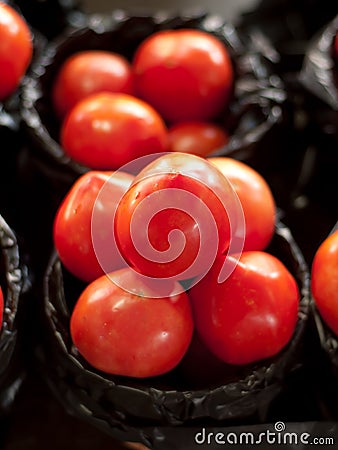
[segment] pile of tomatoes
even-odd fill
[[[225,157],[207,157],[228,142],[228,134],[218,122],[220,115],[227,109],[234,90],[234,71],[228,50],[222,42],[208,32],[192,29],[157,31],[140,43],[131,62],[119,54],[106,51],[88,50],[75,53],[65,60],[54,78],[51,101],[61,124],[60,142],[66,155],[91,169],[76,180],[59,207],[55,218],[53,231],[55,247],[63,266],[87,285],[77,301],[71,317],[70,329],[73,341],[80,354],[95,368],[110,374],[144,378],[167,373],[190,355],[198,338],[211,355],[223,364],[245,365],[274,356],[290,342],[297,322],[300,293],[295,279],[283,263],[266,251],[275,230],[276,206],[269,186],[259,173],[244,163]],[[135,171],[135,162],[143,158],[145,162]],[[226,275],[220,283],[220,275],[225,269]]]
[[[80,354],[95,368],[107,373],[141,378],[152,377],[166,373],[174,368],[195,349],[196,338],[201,340],[209,353],[223,364],[245,365],[276,355],[291,339],[297,322],[300,293],[294,277],[280,260],[266,251],[274,232],[276,216],[275,202],[267,182],[254,170],[245,164],[226,157],[208,159],[186,153],[168,153],[153,158],[139,173],[132,174],[122,171],[90,171],[78,179],[61,203],[54,221],[54,240],[56,249],[63,264],[71,273],[85,282],[86,286],[79,298],[72,313],[70,328],[73,341]],[[212,238],[203,229],[204,214],[199,220],[199,212],[206,206],[215,223],[218,241],[213,258],[207,267],[192,264],[204,240],[212,254]],[[185,245],[179,256],[165,261],[153,259],[139,251],[135,242],[149,241],[155,253],[166,254],[180,239],[169,240],[173,230],[185,236]],[[239,230],[242,241],[236,249],[244,252],[228,254],[232,238],[227,208],[234,196],[238,199],[243,217],[232,222]],[[232,268],[224,281],[218,281],[221,271],[228,263]],[[161,194],[169,190],[169,201],[166,209]],[[198,206],[190,204],[192,195],[197,199]],[[183,194],[188,195],[188,203],[182,203]],[[150,213],[151,219],[147,227],[145,222]],[[131,234],[133,219],[136,225]]]
[[[87,285],[77,302],[72,314],[70,328],[73,341],[80,354],[95,368],[111,374],[145,378],[167,373],[196,352],[196,341],[201,349],[197,356],[206,352],[222,364],[245,365],[274,356],[290,342],[297,323],[300,294],[296,281],[284,264],[267,250],[275,229],[276,207],[270,188],[260,174],[244,163],[225,157],[210,157],[213,152],[227,144],[229,136],[219,118],[228,109],[235,87],[234,68],[228,48],[213,35],[200,30],[183,28],[155,32],[141,42],[130,61],[120,54],[105,50],[86,50],[75,53],[65,60],[55,77],[51,94],[53,107],[61,124],[60,142],[64,151],[72,160],[90,169],[77,179],[58,208],[53,229],[56,250],[65,268]],[[0,101],[6,101],[17,89],[31,62],[33,50],[31,30],[20,14],[8,5],[0,2],[0,66],[7,69],[0,71]],[[335,311],[338,235],[336,231],[319,248],[312,266],[312,289],[315,302],[324,320],[337,336],[338,332],[338,316]],[[140,170],[128,171],[131,163],[149,155],[154,155]],[[334,57],[338,54],[338,36],[332,45]],[[0,289],[0,316],[3,316],[3,295]],[[241,211],[229,206],[235,197]],[[219,280],[225,267],[230,267],[225,279]],[[202,227],[207,213],[212,220]],[[171,193],[164,201],[161,193],[167,191]],[[204,244],[208,250],[199,257]]]
[[[118,53],[106,50],[85,50],[74,53],[65,60],[54,79],[52,93],[52,103],[58,117],[62,122],[60,140],[63,149],[74,161],[92,169],[115,170],[134,159],[148,154],[169,151],[189,152],[203,156],[228,143],[228,134],[217,121],[221,112],[226,110],[233,91],[234,80],[232,63],[226,45],[210,33],[195,29],[174,29],[158,31],[142,41],[137,48],[131,62]]]

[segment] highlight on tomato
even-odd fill
[[[149,104],[133,96],[119,93],[105,93],[91,94],[76,104],[65,118],[62,126],[60,140],[65,153],[75,161],[92,169],[103,170],[116,170],[131,161],[145,155],[167,151],[167,128],[162,118]]]
[[[112,271],[123,267],[124,263],[116,246],[113,234],[113,223],[116,206],[132,182],[134,177],[121,171],[115,173],[100,171],[89,171],[78,179],[71,188],[59,207],[55,217],[53,230],[54,244],[63,265],[74,275],[84,281],[89,282],[104,274],[106,270]],[[97,252],[102,246],[106,249],[105,253],[100,252],[100,257],[107,255],[103,262],[97,258]],[[95,209],[95,241],[93,241],[92,218]]]
[[[84,50],[75,53],[68,57],[63,63],[58,71],[53,84],[52,93],[53,104],[58,116],[62,118],[74,107],[76,103],[92,94],[103,92],[118,92],[132,95],[133,91],[132,75],[131,66],[127,59],[118,53],[101,50]]]
[[[176,282],[145,282],[136,272],[129,268],[125,268],[97,279],[87,286],[80,296],[72,313],[70,327],[72,339],[80,354],[96,369],[112,374],[141,378],[157,376],[168,372],[178,365],[186,352],[191,340],[193,331],[193,323],[190,303],[187,295]],[[122,289],[119,285],[129,285],[133,291]]]
[[[226,45],[214,36],[204,31],[193,29],[176,29],[172,30],[163,30],[152,34],[141,43],[136,51],[132,63],[134,78],[135,94],[149,103],[170,123],[193,120],[212,120],[227,107],[233,88],[233,71],[231,59]]]
[[[123,257],[130,266],[145,276],[159,278],[172,278],[181,280],[202,276],[208,271],[217,255],[227,251],[234,243],[237,254],[241,251],[244,240],[245,228],[241,206],[235,193],[229,183],[219,170],[205,159],[191,154],[171,152],[159,157],[145,167],[135,178],[132,184],[122,198],[116,210],[114,226],[117,245]],[[237,240],[232,239],[238,231]]]
[[[268,253],[259,251],[243,252],[236,267],[229,277],[221,283],[217,280],[220,268],[223,263],[224,256],[220,256],[205,277],[189,290],[189,296],[191,300],[196,331],[209,350],[225,363],[237,365],[250,364],[273,356],[280,352],[290,341],[294,332],[298,317],[298,310],[300,295],[297,283],[293,276],[280,260]]]
[[[244,251],[253,250],[264,250],[270,242],[275,230],[276,214],[276,207],[274,198],[271,189],[266,181],[255,169],[244,163],[228,157],[211,157],[207,160],[216,166],[223,174],[231,184],[238,196],[243,210],[246,228],[246,233],[244,245]]]

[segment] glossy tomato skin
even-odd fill
[[[194,29],[179,29],[177,30],[164,30],[153,34],[142,42],[136,52],[132,63],[134,75],[134,85],[136,94],[154,106],[169,123],[192,120],[209,120],[215,117],[226,107],[232,92],[233,76],[232,64],[225,45],[214,36],[206,32]]]
[[[76,103],[92,94],[102,92],[118,92],[128,94],[133,94],[131,64],[121,55],[112,52],[100,50],[86,50],[71,55],[63,64],[58,72],[53,85],[52,96],[55,109],[59,117],[62,118],[74,107]]]
[[[124,172],[119,172],[113,176],[111,172],[90,171],[76,181],[62,202],[55,217],[53,230],[54,244],[60,259],[66,268],[74,275],[85,282],[89,282],[101,276],[104,272],[97,258],[92,238],[92,217],[94,205],[101,190],[105,185],[105,198],[107,204],[97,209],[100,215],[98,219],[99,223],[97,227],[103,246],[105,241],[109,242],[110,259],[109,264],[110,272],[123,266],[113,239],[108,240],[113,224],[114,213],[113,209],[130,185],[134,177]]]
[[[218,276],[222,258],[218,259],[209,273],[196,285],[189,292],[192,304],[196,330],[208,348],[219,358],[229,364],[241,365],[255,362],[275,355],[290,341],[296,325],[298,315],[299,291],[296,281],[283,264],[275,257],[267,253],[251,251],[243,253],[235,269],[227,280],[222,283],[218,283]]]
[[[0,1],[0,101],[5,99],[16,90],[31,61],[33,49],[31,32],[26,22],[22,16],[9,5]]]
[[[229,199],[229,205],[232,201],[233,191],[220,172],[203,158],[183,153],[169,153],[158,158],[139,173],[117,207],[114,225],[116,240],[121,253],[129,265],[139,272],[148,277],[186,279],[198,275],[208,269],[210,263],[207,259],[214,248],[216,254],[227,250],[231,236],[228,211],[221,199]],[[170,233],[175,229],[184,235],[185,240],[181,254],[175,248],[180,236],[173,238],[170,244]],[[159,252],[173,251],[161,261],[152,257],[153,253],[148,250],[148,238],[151,245]],[[136,248],[135,242],[141,242],[140,248]],[[195,259],[199,254],[200,258],[198,265]],[[203,206],[209,210],[204,212]]]
[[[209,122],[194,121],[190,122],[181,122],[168,128],[169,144],[169,151],[184,152],[200,156],[206,156],[216,150],[227,144],[230,138],[223,128],[216,124]]]
[[[276,215],[276,206],[272,192],[268,184],[262,176],[255,170],[246,164],[231,158],[223,157],[211,157],[207,159],[219,169],[232,185],[238,196],[242,206],[245,219],[246,230],[246,234],[244,246],[244,251],[257,250],[264,250],[269,243],[273,235],[275,229]]]
[[[183,291],[170,296],[178,286],[174,283],[168,284],[161,290],[143,283],[140,277],[130,269],[126,268],[95,280],[81,294],[72,313],[70,326],[72,339],[82,356],[95,368],[111,374],[141,378],[157,376],[166,373],[172,369],[180,362],[190,343],[193,331],[193,323],[190,304],[187,294]],[[129,292],[119,287],[120,283],[132,287],[133,292]],[[159,293],[161,298],[151,298]]]
[[[333,332],[338,336],[338,229],[323,241],[315,255],[312,266],[312,270],[311,287],[316,306],[323,319]]]
[[[150,105],[130,95],[114,93],[100,93],[92,95],[77,103],[66,117],[61,130],[61,143],[64,150],[72,159],[93,169],[109,170],[118,169],[129,162],[139,157],[154,153],[167,151],[167,129],[161,117]]]

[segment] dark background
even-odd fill
[[[112,450],[121,448],[120,444],[104,433],[88,424],[81,421],[69,414],[50,390],[37,366],[33,354],[24,355],[27,360],[27,372],[25,380],[11,411],[2,417],[0,423],[0,450],[53,450],[60,449],[71,450],[75,449],[84,450]],[[238,14],[254,7],[259,2],[254,0],[195,0],[116,0],[112,2],[105,0],[83,0],[83,4],[88,12],[96,12],[107,11],[112,8],[121,8],[139,10],[147,8],[151,11],[156,11],[162,9],[177,10],[188,7],[201,7],[211,12],[219,13],[230,21]],[[313,391],[315,387],[306,375],[302,374],[304,380],[302,392],[289,392],[289,397],[285,399],[284,411],[290,408],[289,399],[293,398],[298,405],[292,417],[309,424],[313,421],[325,419],[319,394]],[[334,431],[329,423],[322,422],[321,434],[325,436],[325,429],[328,437]],[[28,321],[35,314],[35,310],[31,303],[32,308],[31,315],[28,315]],[[308,225],[318,229],[319,224],[313,223]],[[308,235],[316,230],[307,228]],[[300,230],[299,238],[307,235]],[[30,342],[32,336],[28,336],[26,341]],[[30,302],[39,301],[36,297]],[[330,391],[330,384],[326,389]]]

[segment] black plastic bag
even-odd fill
[[[331,144],[334,153],[337,154],[338,136],[338,57],[335,53],[334,44],[336,36],[338,32],[338,15],[314,36],[308,45],[302,68],[299,75],[300,82],[308,94],[308,113],[311,121],[320,131],[327,141],[323,146],[325,152],[325,147]],[[338,164],[338,158],[334,161]]]
[[[338,215],[338,205],[336,198],[338,187],[337,169],[338,165],[338,101],[337,62],[333,50],[334,40],[338,27],[338,15],[318,33],[308,44],[304,61],[301,72],[293,80],[286,83],[291,106],[293,105],[295,126],[299,129],[297,141],[291,143],[294,149],[302,148],[298,179],[292,188],[289,202],[283,203],[284,211],[283,221],[292,229],[297,241],[305,255],[307,261],[310,265],[316,250],[337,221]]]
[[[318,120],[325,121],[327,126],[331,123],[331,127],[336,129],[334,131],[338,141],[338,132],[337,128],[338,116],[338,66],[337,57],[334,53],[334,40],[338,31],[338,14],[333,20],[324,27],[313,39],[307,49],[302,69],[300,74],[300,78],[305,87],[329,107],[332,111],[332,116],[328,112],[322,117],[318,114]]]
[[[305,54],[307,50],[309,40],[338,13],[338,6],[335,1],[327,0],[261,0],[253,10],[244,13],[240,19],[240,26],[247,30],[259,28],[270,40],[280,55],[280,59],[278,63],[278,73],[285,75],[294,73],[298,73],[301,68]]]
[[[17,237],[1,215],[0,217],[0,280],[4,298],[4,303],[3,324],[0,333],[0,414],[6,414],[11,411],[15,399],[25,378],[26,370],[25,356],[23,351],[24,331],[23,327],[25,318],[23,315],[26,307],[25,302],[31,285],[31,281],[23,252],[19,247]]]
[[[48,39],[50,39],[56,36],[73,23],[76,23],[81,20],[82,13],[81,2],[76,0],[6,0],[4,1],[19,10],[31,27],[38,31]]]
[[[235,87],[229,109],[218,118],[231,134],[230,141],[226,147],[219,149],[219,153],[259,162],[266,166],[269,160],[276,160],[276,154],[269,148],[264,150],[264,139],[282,119],[282,105],[285,98],[285,93],[279,77],[274,74],[274,62],[278,56],[263,36],[256,33],[249,35],[239,33],[231,24],[227,24],[222,18],[201,13],[194,14],[184,13],[180,16],[161,14],[150,16],[131,16],[121,11],[116,11],[109,15],[90,15],[83,26],[71,28],[54,40],[33,66],[29,76],[25,81],[22,99],[22,117],[37,171],[45,176],[55,191],[64,194],[78,176],[89,169],[74,162],[64,153],[59,143],[60,124],[53,110],[50,93],[54,77],[66,58],[77,51],[87,49],[101,49],[114,51],[122,54],[130,60],[141,41],[158,30],[184,27],[201,29],[215,35],[225,43],[229,49],[235,69]]]
[[[65,270],[55,254],[51,258],[44,280],[43,316],[44,332],[42,340],[37,350],[37,354],[41,369],[49,385],[68,411],[102,429],[121,440],[136,440],[152,447],[161,436],[156,434],[159,427],[199,426],[225,426],[268,422],[270,411],[277,398],[282,396],[287,385],[292,382],[292,376],[303,366],[304,339],[309,308],[309,276],[306,264],[289,230],[284,226],[279,224],[269,250],[283,261],[296,278],[301,292],[301,299],[298,323],[291,342],[274,358],[239,369],[235,380],[201,389],[191,389],[186,385],[182,385],[179,368],[166,375],[146,380],[135,380],[130,378],[109,376],[95,370],[84,361],[72,344],[69,329],[70,312],[84,286]]]

